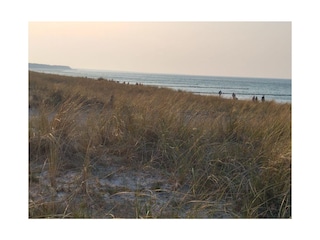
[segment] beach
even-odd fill
[[[200,95],[219,96],[219,91],[221,91],[221,97],[228,99],[232,98],[232,93],[236,94],[238,99],[246,100],[250,100],[253,96],[257,96],[260,101],[263,95],[267,100],[279,103],[291,103],[291,79],[260,78],[215,76],[186,75],[172,74],[147,73],[101,70],[79,69],[74,69],[67,66],[63,68],[49,67],[51,68],[33,68],[30,66],[34,71],[38,71],[48,73],[78,77],[84,77],[96,79],[108,79],[116,82],[129,84],[132,85],[140,84],[148,86],[164,87],[179,91],[185,91]]]

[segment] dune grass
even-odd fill
[[[278,104],[274,102],[258,102],[226,99],[213,96],[202,96],[180,91],[146,86],[129,85],[106,80],[97,80],[29,72],[29,218],[48,217],[77,217],[86,218],[109,217],[173,218],[178,217],[218,217],[217,212],[226,211],[222,217],[243,218],[291,218],[291,104]],[[128,188],[106,188],[94,191],[91,183],[95,177],[98,187],[100,179],[96,177],[101,165],[111,168],[118,164],[133,171],[158,172],[165,176],[166,184],[160,181],[148,189],[135,189],[133,200],[121,206],[116,203],[107,209],[103,197],[106,192],[112,196],[134,192]],[[165,186],[170,186],[173,193],[184,192],[183,196],[167,202],[160,206],[155,194],[165,190]],[[58,186],[57,179],[67,172],[77,171],[77,177],[67,184],[75,186],[69,191]],[[63,200],[58,198],[60,192],[69,192]],[[36,189],[37,195],[31,194]]]

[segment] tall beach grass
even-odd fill
[[[224,208],[227,217],[238,218],[291,218],[291,104],[279,104],[272,101],[258,102],[226,99],[213,96],[202,96],[180,91],[146,86],[118,83],[104,79],[99,81],[93,79],[29,72],[29,217],[77,217],[90,218],[101,217],[92,209],[92,205],[106,216],[119,217],[165,218],[182,217],[216,217],[217,212]],[[120,209],[116,206],[110,211],[105,210],[101,194],[93,191],[88,185],[98,171],[96,162],[102,162],[106,158],[111,159],[110,167],[118,163],[125,167],[129,167],[139,173],[142,168],[160,172],[175,192],[183,191],[188,194],[162,206],[160,210],[153,208],[155,199],[150,194],[161,190],[161,186],[155,186],[147,192],[136,191],[133,203]],[[57,200],[58,193],[62,191],[57,184],[57,178],[67,171],[77,171],[79,175],[68,184],[74,186],[67,197],[61,201]],[[31,193],[36,188],[47,189],[51,193],[35,197]],[[109,189],[109,194],[122,194],[130,189]],[[138,201],[142,195],[149,195],[149,201]],[[188,215],[179,214],[188,208]]]

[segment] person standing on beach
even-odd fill
[[[221,97],[222,93],[221,89],[219,92],[219,97]]]
[[[234,93],[232,93],[232,98],[235,99],[236,99],[236,94]]]
[[[263,95],[261,100],[262,100],[263,103],[265,100],[265,96]]]

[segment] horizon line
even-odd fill
[[[128,70],[115,70],[107,69],[83,68],[73,67],[69,65],[53,64],[41,63],[29,62],[29,64],[39,64],[51,66],[62,66],[69,67],[73,70],[80,70],[99,71],[119,72],[130,73],[150,74],[168,75],[172,75],[189,76],[209,77],[221,77],[228,78],[226,77],[235,78],[241,78],[260,79],[268,79],[287,80],[292,80],[292,77],[288,78],[282,77],[264,77],[244,76],[224,75],[200,74],[196,74],[178,73],[158,72],[148,72],[150,71],[144,72],[140,71]]]

